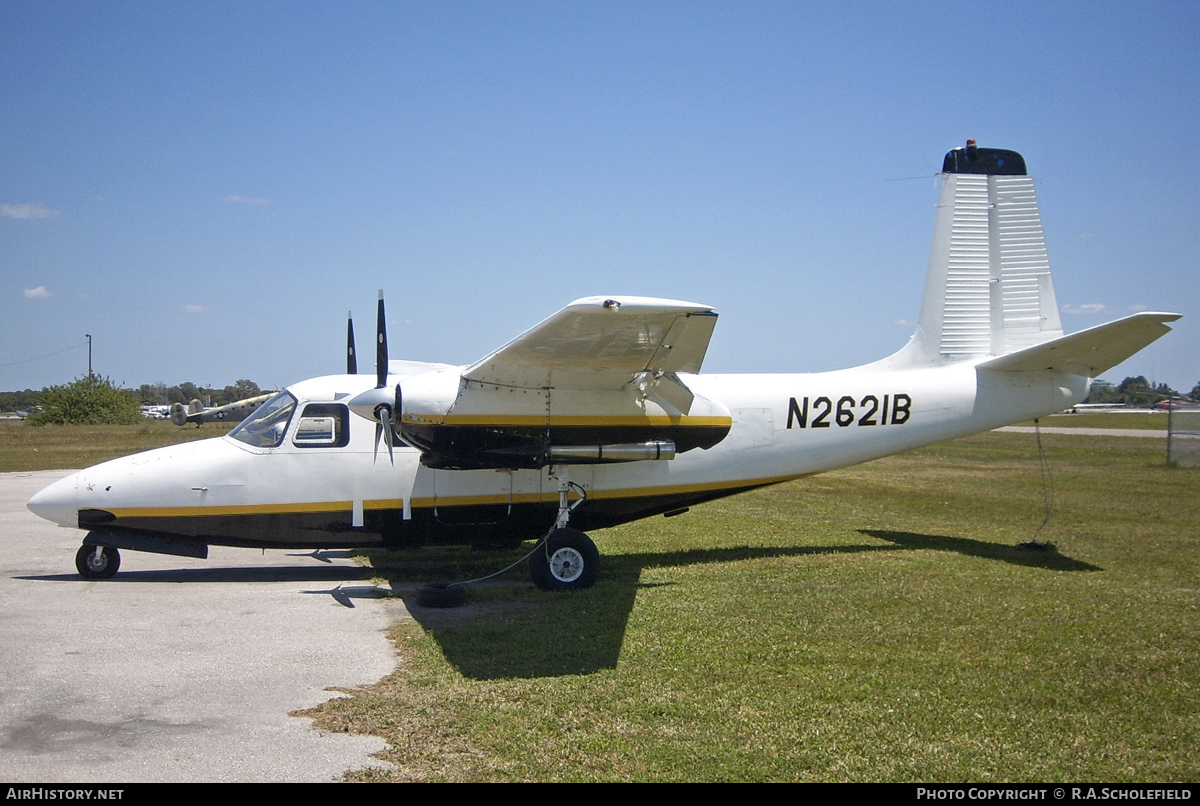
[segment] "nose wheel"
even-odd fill
[[[120,553],[115,547],[84,544],[76,554],[76,567],[80,575],[86,579],[91,580],[109,579],[117,573],[120,565]]]

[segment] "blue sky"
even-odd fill
[[[392,356],[468,364],[577,297],[595,294],[666,296],[714,305],[721,315],[704,371],[821,371],[873,361],[903,346],[914,327],[927,260],[941,156],[967,139],[1022,152],[1036,180],[1063,324],[1071,332],[1146,308],[1184,313],[1174,332],[1105,378],[1142,374],[1185,391],[1200,380],[1199,203],[1200,5],[1189,3],[884,3],[726,2],[150,3],[5,0],[0,15],[0,391],[68,382],[87,370],[86,332],[94,335],[94,369],[124,385],[190,382],[220,386],[248,377],[266,388],[343,370],[345,312],[355,311],[361,350],[369,351],[376,289],[386,290]]]

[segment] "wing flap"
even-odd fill
[[[1124,361],[1171,330],[1165,323],[1181,319],[1181,314],[1154,312],[1144,312],[1062,337],[980,363],[978,368],[1012,372],[1051,370],[1094,378]]]

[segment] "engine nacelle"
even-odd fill
[[[445,469],[500,469],[537,468],[557,463],[594,464],[620,461],[667,460],[685,451],[714,446],[728,434],[732,418],[726,406],[691,393],[674,378],[672,399],[686,398],[688,413],[682,413],[651,387],[632,379],[625,389],[612,390],[548,388],[537,389],[491,384],[458,377],[455,397],[450,399],[449,373],[432,373],[405,382],[399,428],[402,439],[423,451],[422,463],[430,467]]]

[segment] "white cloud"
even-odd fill
[[[267,205],[271,203],[269,199],[258,197],[245,197],[238,195],[230,195],[223,200],[228,203],[236,203],[250,205]]]
[[[204,306],[197,304],[189,304],[184,306],[182,310],[186,313],[193,314],[200,314],[209,312],[210,309]]]
[[[39,219],[50,218],[58,215],[60,211],[51,209],[40,203],[25,203],[21,204],[0,204],[0,215],[16,219]]]
[[[1062,306],[1062,312],[1069,315],[1088,315],[1104,313],[1108,310],[1105,305],[1100,303],[1087,303],[1076,305],[1066,305]]]
[[[37,286],[39,287],[24,290],[23,293],[24,298],[29,299],[47,299],[53,296],[46,288],[45,286]]]

